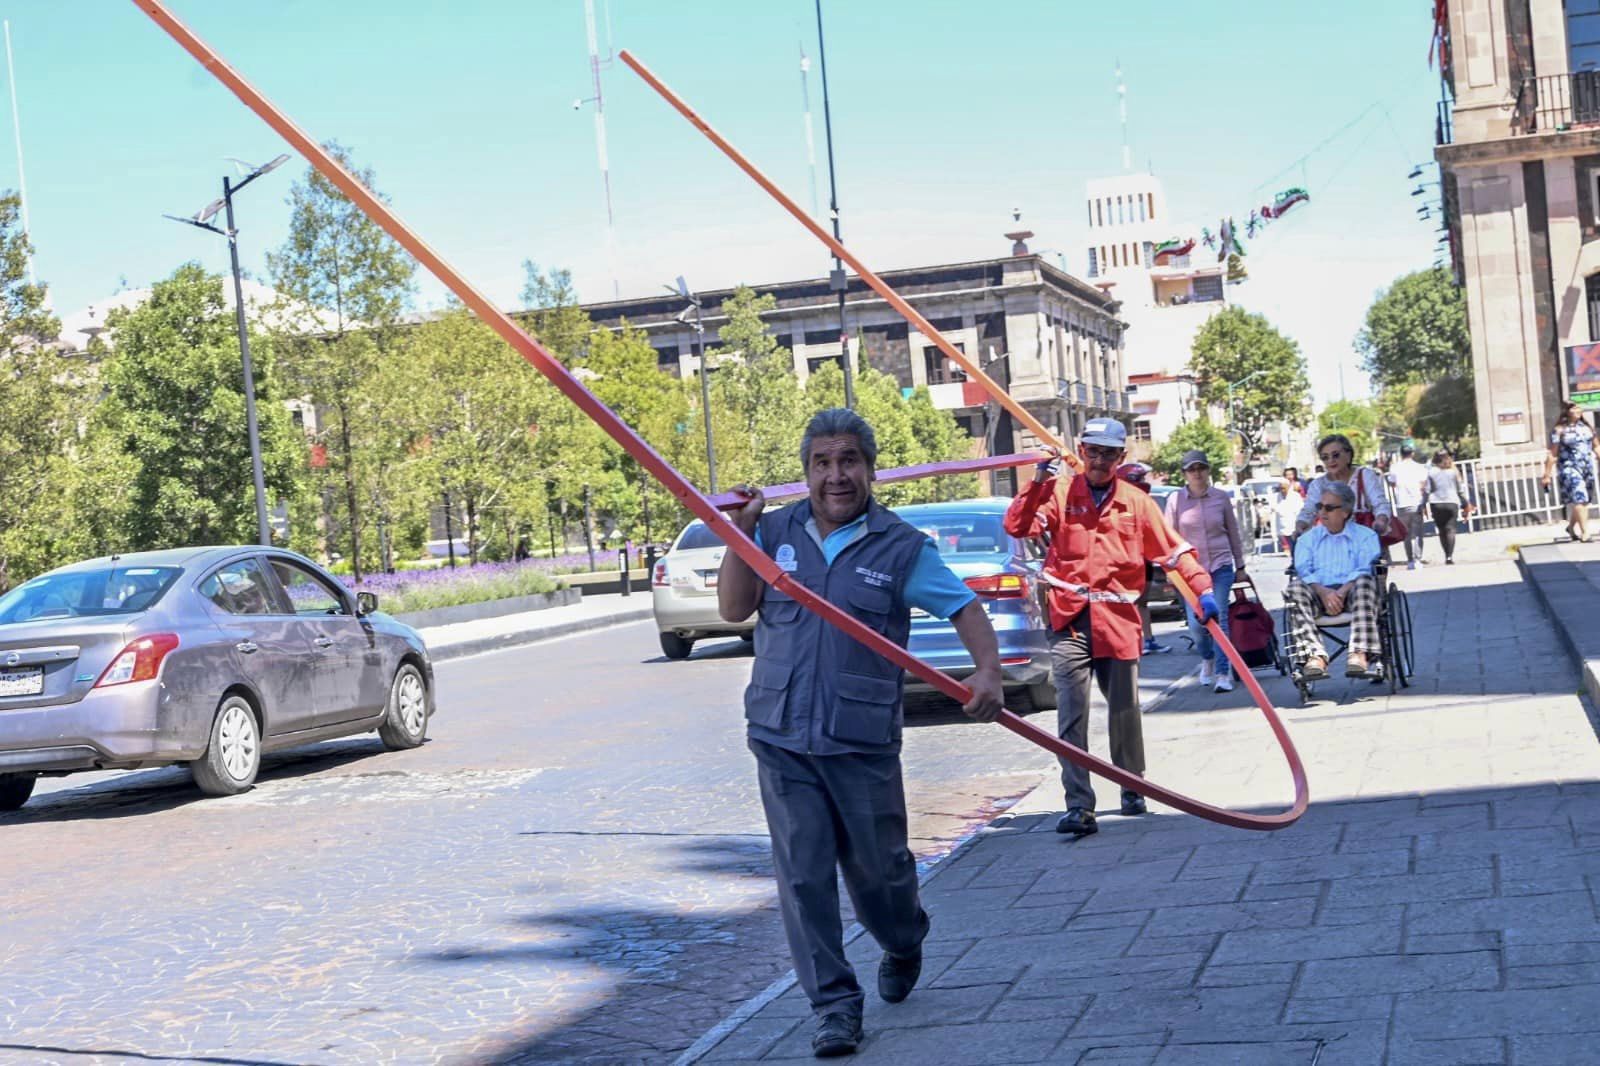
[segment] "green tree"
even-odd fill
[[[61,524],[66,479],[72,474],[79,418],[91,397],[82,367],[64,359],[54,344],[60,325],[45,307],[46,287],[27,283],[26,269],[30,246],[20,224],[20,201],[13,192],[0,196],[0,501],[0,590],[69,558],[75,546],[66,536],[71,528]]]
[[[1200,397],[1208,404],[1226,409],[1231,427],[1240,435],[1244,458],[1246,474],[1268,424],[1283,420],[1296,427],[1308,422],[1310,386],[1305,361],[1296,344],[1273,327],[1264,316],[1232,306],[1213,316],[1197,333],[1192,345],[1191,370],[1197,378]]]
[[[789,349],[778,346],[760,316],[776,307],[775,297],[740,286],[720,307],[727,318],[720,330],[720,344],[705,355],[712,374],[711,397],[719,489],[742,482],[760,485],[787,483],[802,477],[797,446],[808,413]]]
[[[312,169],[290,189],[290,233],[279,250],[266,258],[273,284],[287,301],[280,311],[292,326],[295,339],[287,347],[285,366],[295,388],[317,404],[330,469],[339,480],[338,502],[352,567],[358,580],[363,568],[362,535],[368,523],[361,498],[381,491],[380,462],[362,469],[365,448],[375,445],[375,425],[387,417],[388,407],[404,397],[382,396],[371,389],[378,363],[394,344],[393,329],[413,290],[414,261],[326,177]],[[330,142],[328,150],[368,188],[377,190],[372,170],[355,168],[348,150]],[[365,472],[377,479],[363,488],[361,477]]]
[[[1445,268],[1433,268],[1404,275],[1377,296],[1354,343],[1366,369],[1380,386],[1402,385],[1450,377],[1470,378],[1472,373],[1470,339],[1464,298]]]
[[[1377,431],[1380,420],[1379,406],[1369,401],[1338,400],[1329,404],[1318,414],[1317,431],[1319,439],[1330,434],[1342,434],[1351,441],[1354,451],[1354,462],[1359,465],[1369,460],[1377,451]]]
[[[98,424],[134,462],[126,530],[127,546],[139,549],[255,540],[254,494],[235,316],[226,304],[221,278],[190,262],[153,287],[150,298],[135,308],[113,313],[107,321],[115,336],[115,349],[102,371],[107,398],[96,413]],[[296,494],[303,447],[281,401],[276,381],[273,344],[259,334],[251,342],[263,466],[269,502]]]
[[[1364,365],[1381,391],[1386,423],[1397,415],[1405,434],[1441,443],[1458,452],[1476,450],[1476,404],[1469,329],[1464,297],[1445,268],[1431,268],[1402,276],[1376,297],[1354,342]]]
[[[1226,470],[1231,459],[1232,451],[1229,434],[1203,417],[1181,424],[1166,441],[1157,448],[1150,461],[1153,470],[1173,481],[1181,480],[1181,458],[1189,450],[1199,450],[1205,453],[1214,471]]]

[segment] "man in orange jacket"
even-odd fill
[[[1141,775],[1145,769],[1138,689],[1138,664],[1142,631],[1137,603],[1146,585],[1146,562],[1176,570],[1198,595],[1206,622],[1219,615],[1209,576],[1194,557],[1194,549],[1171,532],[1152,498],[1114,475],[1125,454],[1126,428],[1117,419],[1090,419],[1079,439],[1083,476],[1054,477],[1052,461],[1039,463],[1034,480],[1021,491],[1005,515],[1005,528],[1013,537],[1050,537],[1043,574],[1050,587],[1048,602],[1054,679],[1058,694],[1058,736],[1077,747],[1086,748],[1091,675],[1108,703],[1111,757],[1115,765]],[[1067,810],[1056,826],[1057,832],[1084,836],[1097,832],[1093,789],[1088,771],[1061,758]],[[1123,789],[1120,813],[1137,816],[1147,809],[1138,792]]]

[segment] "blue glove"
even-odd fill
[[[1199,597],[1199,602],[1202,618],[1202,625],[1219,619],[1219,608],[1216,600],[1212,592],[1208,591]]]

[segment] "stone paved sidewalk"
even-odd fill
[[[934,920],[922,985],[904,1004],[885,1006],[869,993],[863,1063],[1389,1063],[1540,1063],[1593,1061],[1600,1019],[1600,754],[1570,661],[1509,561],[1402,572],[1417,624],[1418,684],[1391,698],[1386,688],[1340,679],[1319,686],[1319,701],[1301,709],[1287,681],[1261,673],[1308,765],[1314,806],[1296,826],[1271,835],[1227,829],[1164,810],[1136,820],[1106,815],[1097,836],[1074,842],[1053,833],[1059,787],[1050,781],[931,874],[924,895]],[[1145,722],[1151,774],[1215,801],[1275,810],[1289,798],[1288,775],[1259,716],[1240,692],[1220,697],[1191,683],[1179,687]],[[703,1061],[809,1061],[810,1011],[798,989],[788,988],[695,1049]],[[869,987],[880,951],[863,935],[850,950]],[[1101,786],[1101,808],[1114,810],[1115,789]]]

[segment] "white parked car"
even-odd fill
[[[756,614],[738,623],[727,623],[719,615],[716,582],[726,546],[701,521],[693,521],[682,530],[666,555],[656,562],[652,577],[653,610],[662,651],[670,659],[687,659],[696,640],[714,637],[736,636],[752,640],[756,623]]]

